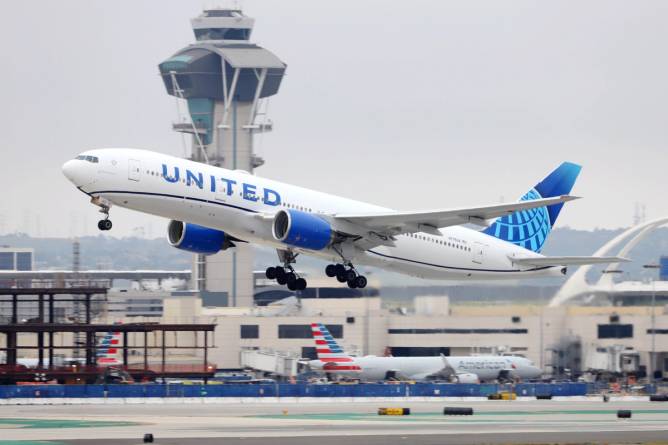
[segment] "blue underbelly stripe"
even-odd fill
[[[498,272],[502,273],[517,272],[532,272],[551,268],[556,266],[543,266],[543,267],[525,270],[516,270],[518,269],[505,270],[485,269],[467,268],[448,266],[446,266],[430,263],[398,257],[384,254],[371,250],[367,250],[367,252],[383,257],[429,266],[447,269],[481,272]]]
[[[258,211],[230,204],[214,201],[191,197],[160,193],[141,192],[127,191],[122,191],[107,190],[103,191],[84,192],[90,195],[99,194],[129,194],[138,195],[155,196],[173,198],[183,200],[183,199],[211,204],[220,205],[220,206],[233,208],[251,213],[259,213]]]

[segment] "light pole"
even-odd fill
[[[654,278],[652,274],[650,274],[650,279],[652,284],[651,313],[651,340],[650,367],[650,381],[654,380],[655,363],[656,349],[655,338],[656,340],[655,311],[655,299],[656,295],[655,288],[655,282]],[[660,265],[656,264],[645,264],[642,268],[649,270],[655,270],[660,268]]]
[[[613,307],[616,303],[614,296],[613,290],[615,281],[614,280],[614,276],[610,281],[610,297],[609,299]],[[602,271],[602,274],[622,274],[624,270],[614,269],[606,269]]]

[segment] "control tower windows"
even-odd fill
[[[251,29],[218,28],[205,28],[194,30],[197,41],[208,40],[250,40],[250,33]]]

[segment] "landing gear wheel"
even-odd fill
[[[295,284],[296,290],[300,290],[301,291],[306,289],[307,285],[307,283],[305,279],[303,278],[298,278],[295,282]]]
[[[103,219],[98,222],[98,229],[102,231],[107,231],[111,229],[112,228],[112,224],[111,220],[107,219]]]
[[[307,284],[305,279],[301,278],[292,265],[296,263],[296,258],[299,254],[290,250],[276,249],[281,266],[271,267],[266,270],[266,276],[271,279],[275,278],[279,285],[287,285],[288,289],[292,291],[300,290],[304,290]]]
[[[346,271],[344,275],[346,279],[346,281],[351,282],[349,281],[354,281],[357,276],[356,272],[352,269],[350,269]]]
[[[347,283],[349,288],[353,289],[357,288],[356,284],[356,280],[354,279],[352,280],[348,280]]]
[[[337,277],[344,274],[346,271],[345,265],[339,264],[334,265],[335,269],[336,274],[335,274]]]
[[[336,277],[338,282],[343,283],[347,281],[347,276],[346,278],[345,274],[337,274],[337,276]]]
[[[365,288],[367,284],[367,280],[365,276],[360,275],[355,278],[354,283],[356,288],[361,288],[359,289]]]
[[[326,266],[325,271],[326,275],[329,277],[335,277],[337,274],[337,265],[331,264],[330,264]]]

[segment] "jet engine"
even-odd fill
[[[459,373],[461,374],[456,374],[455,378],[457,383],[461,383],[476,384],[480,383],[480,381],[478,375],[473,373]]]
[[[168,240],[170,245],[179,249],[199,254],[210,255],[234,246],[232,242],[224,232],[195,224],[172,220],[168,226]]]
[[[289,245],[306,249],[315,250],[321,250],[327,247],[331,242],[334,233],[329,222],[318,216],[309,213],[291,209],[286,210],[281,210],[275,215],[272,227],[272,232],[275,239]]]

